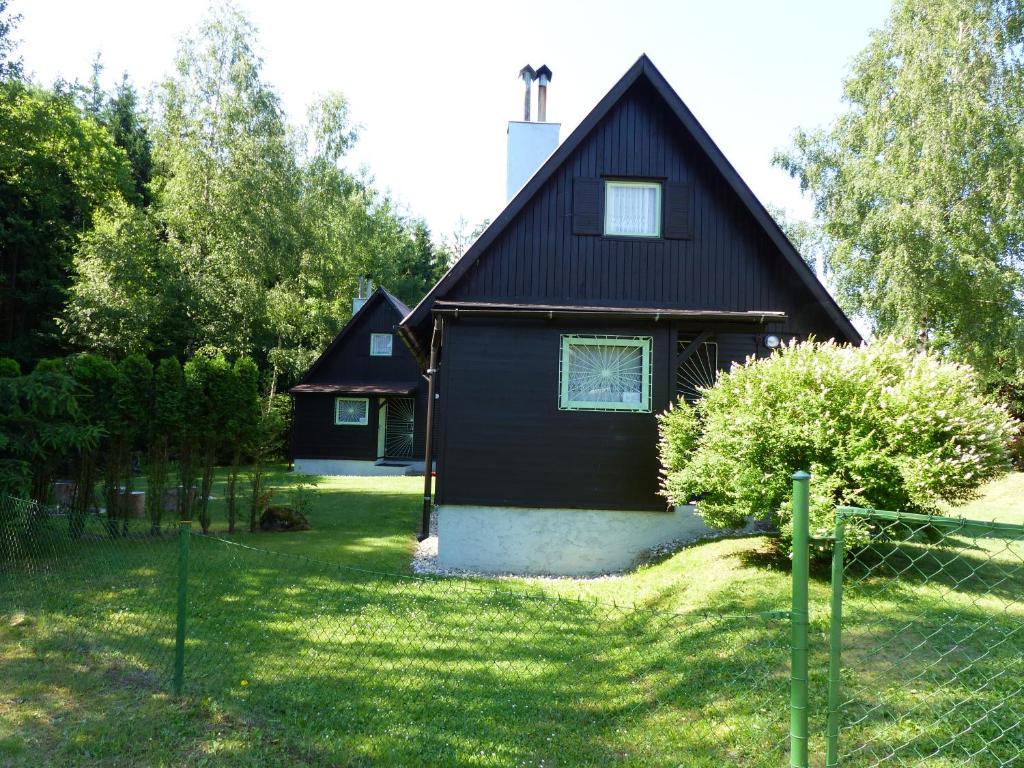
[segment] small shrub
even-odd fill
[[[259,526],[261,530],[277,532],[284,531],[300,531],[311,530],[307,519],[303,514],[289,506],[270,506],[260,515]]]
[[[290,492],[290,505],[296,514],[304,518],[308,518],[312,510],[312,506],[315,496],[317,488],[316,483],[314,478],[310,476],[300,476]]]
[[[979,485],[1007,469],[1007,446],[1015,430],[1005,409],[981,392],[974,370],[927,355],[912,353],[894,341],[885,340],[859,348],[809,342],[787,346],[767,359],[750,361],[721,376],[694,408],[682,402],[660,417],[663,494],[676,505],[698,498],[697,511],[709,525],[727,528],[743,526],[748,516],[775,521],[788,541],[792,473],[803,468],[812,472],[811,517],[812,536],[831,532],[836,504],[939,514],[945,506],[973,498]],[[856,546],[859,532],[851,530],[847,542]]]

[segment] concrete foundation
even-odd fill
[[[644,552],[661,544],[679,540],[697,539],[716,533],[696,515],[692,506],[679,507],[670,512],[563,509],[443,505],[438,507],[438,563],[441,567],[496,573],[572,576],[587,576],[625,570],[633,566]]]
[[[424,466],[423,460],[415,461],[389,460],[383,464],[378,461],[313,459],[295,458],[294,463],[294,473],[321,476],[341,475],[346,476],[389,476],[422,475]]]

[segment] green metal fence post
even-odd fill
[[[808,622],[809,544],[809,473],[801,471],[793,474],[792,527],[792,602],[791,625],[791,719],[790,752],[791,768],[808,768]]]
[[[173,691],[176,696],[180,696],[183,688],[187,605],[187,595],[189,544],[191,529],[191,521],[182,521],[179,525],[179,548],[177,589],[177,625],[175,651],[173,683]]]
[[[845,519],[841,514],[837,514],[834,535],[831,579],[832,583],[830,621],[828,701],[826,768],[836,768],[838,761],[839,706],[841,679],[842,607],[844,568],[844,549]]]

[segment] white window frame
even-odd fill
[[[604,220],[603,232],[605,236],[616,237],[628,237],[658,239],[662,237],[663,216],[662,203],[662,183],[657,181],[630,181],[614,179],[605,179]],[[609,204],[610,190],[615,187],[629,187],[654,188],[656,192],[656,205],[657,209],[655,219],[656,229],[654,233],[617,232],[612,230],[611,208]]]
[[[651,413],[653,336],[608,336],[563,334],[560,338],[559,377],[559,409],[570,411],[602,411],[644,413]],[[639,403],[572,400],[569,391],[569,379],[570,347],[573,345],[630,347],[641,350],[641,395]]]
[[[370,338],[370,355],[377,357],[389,357],[393,356],[393,341],[394,335],[389,333],[371,333]],[[388,345],[386,353],[376,351],[375,342],[382,337],[386,337],[388,341]]]
[[[337,426],[367,426],[369,418],[369,399],[356,397],[336,397],[334,409],[334,424]],[[362,402],[365,406],[363,418],[359,421],[341,421],[339,418],[339,407],[342,402]]]

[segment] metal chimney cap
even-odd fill
[[[537,73],[530,65],[526,65],[521,69],[519,73],[519,77],[529,83],[533,80],[536,79]]]
[[[547,85],[552,80],[552,71],[547,65],[543,65],[535,71],[534,75],[536,79],[540,80],[542,85]]]

